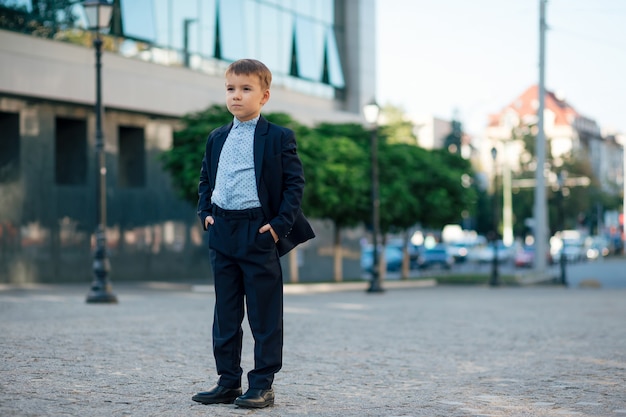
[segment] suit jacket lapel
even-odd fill
[[[211,172],[210,174],[214,185],[217,174],[217,170],[219,161],[219,157],[229,132],[232,128],[233,124],[232,122],[226,126],[220,131],[216,135],[214,139],[212,150],[211,161]]]
[[[254,139],[254,158],[255,172],[257,187],[259,187],[261,176],[263,160],[264,149],[265,149],[266,136],[269,128],[269,124],[265,118],[261,116],[258,122],[255,130]]]

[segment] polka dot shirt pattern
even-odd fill
[[[222,149],[219,159],[215,187],[211,199],[213,204],[228,210],[241,210],[260,206],[256,182],[254,162],[254,134],[259,117],[245,122],[241,122],[235,118],[231,129]]]

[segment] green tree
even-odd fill
[[[386,243],[386,236],[388,232],[397,232],[403,234],[403,251],[402,278],[407,280],[410,268],[409,261],[408,244],[409,238],[408,229],[415,225],[416,221],[421,215],[423,208],[419,193],[415,191],[420,188],[420,179],[425,178],[419,174],[421,161],[427,158],[427,151],[414,145],[398,144],[391,145],[384,143],[380,145],[380,191],[381,211],[380,215],[381,231],[383,235],[383,243]],[[380,274],[384,274],[386,270],[385,260],[383,258]]]
[[[381,231],[385,243],[387,233],[399,233],[403,235],[404,245],[403,278],[408,278],[409,262],[407,249],[409,237],[408,230],[419,223],[424,227],[440,228],[449,223],[460,222],[463,210],[469,210],[475,204],[476,194],[474,189],[463,185],[463,175],[473,176],[473,171],[469,162],[458,155],[442,150],[431,151],[412,145],[401,143],[390,144],[384,141],[379,144],[381,219]]]
[[[400,144],[417,145],[417,139],[413,131],[414,127],[412,122],[406,119],[405,115],[402,109],[392,106],[385,106],[381,111],[381,117],[384,121],[383,125],[379,127],[380,132],[379,135],[385,138],[388,143],[393,144]]]
[[[565,230],[577,228],[586,228],[590,235],[599,233],[598,226],[598,216],[602,216],[604,210],[619,209],[621,196],[609,194],[603,190],[599,181],[593,173],[590,162],[579,157],[565,159],[558,170],[561,174],[565,174],[562,205],[564,218],[560,219],[560,189],[554,185],[548,195],[548,202],[550,225],[550,230],[553,235],[562,225]],[[589,185],[575,185],[576,179],[589,178]]]
[[[164,168],[170,174],[174,186],[181,198],[196,206],[198,198],[198,185],[200,169],[207,139],[209,133],[216,128],[232,121],[232,116],[224,105],[214,105],[205,110],[183,116],[181,122],[184,127],[174,133],[172,149],[164,152],[161,157]]]
[[[363,148],[369,153],[370,133],[361,124],[355,123],[333,123],[323,122],[315,125],[315,132],[321,136],[340,137],[344,137],[350,139]]]
[[[536,159],[536,124],[529,125],[521,124],[512,130],[511,135],[511,141],[516,142],[521,142],[523,145],[523,149],[519,156],[519,170],[511,172],[513,182],[512,193],[513,225],[513,232],[515,236],[525,236],[529,233],[529,228],[524,220],[534,218],[534,187],[515,187],[515,180],[529,180],[534,181],[535,177]],[[488,231],[492,228],[488,226]]]
[[[422,217],[418,219],[423,225],[433,228],[440,228],[447,224],[461,221],[462,211],[473,206],[476,200],[476,194],[473,188],[464,186],[463,176],[468,175],[472,176],[473,172],[469,161],[456,154],[451,153],[446,150],[432,150],[428,159],[424,161],[423,174],[428,176],[423,189],[423,204],[428,208],[422,211]]]
[[[334,265],[334,281],[341,281],[343,277],[342,267],[343,257],[341,242],[341,232],[343,228],[356,226],[364,220],[369,212],[370,181],[368,175],[369,171],[368,156],[365,150],[352,139],[343,135],[347,133],[354,137],[358,137],[358,133],[367,136],[367,132],[359,125],[331,124],[324,123],[313,128],[310,134],[302,136],[298,141],[307,183],[303,201],[303,210],[310,216],[331,221],[333,225]]]
[[[387,240],[387,232],[394,231],[402,234],[403,245],[402,277],[407,279],[409,274],[410,266],[408,247],[410,237],[408,228],[415,224],[415,212],[420,211],[420,202],[411,191],[410,179],[415,177],[406,174],[414,171],[419,157],[414,153],[419,151],[416,138],[413,132],[413,124],[406,119],[404,111],[397,107],[389,105],[381,109],[381,118],[385,123],[378,128],[379,164],[380,191],[381,209],[381,228],[383,232],[383,245]],[[386,270],[386,260],[383,253],[380,264],[379,276],[384,277]],[[386,204],[390,200],[396,204]]]
[[[365,219],[368,209],[369,193],[368,164],[366,150],[355,141],[367,136],[367,132],[359,124],[333,124],[323,123],[312,129],[302,125],[285,113],[267,113],[266,117],[269,121],[291,128],[296,134],[299,154],[303,162],[306,181],[303,203],[303,210],[309,217],[332,220],[335,228],[335,280],[342,280],[341,264],[342,260],[340,232],[342,228],[355,226]],[[203,111],[185,115],[181,121],[183,128],[175,133],[172,148],[162,154],[162,160],[165,170],[170,174],[175,188],[183,199],[194,205],[197,201],[197,190],[199,171],[207,136],[214,129],[232,120],[232,116],[224,105],[214,105]]]
[[[553,174],[545,180],[548,188],[547,202],[550,233],[554,234],[561,226],[568,229],[584,226],[588,227],[591,234],[595,231],[598,205],[603,209],[616,209],[620,205],[614,195],[604,192],[591,167],[588,155],[583,151],[563,155],[555,160],[551,156],[549,139],[546,149],[546,161]],[[526,125],[522,124],[512,130],[511,137],[513,141],[521,141],[524,145],[524,149],[520,155],[520,169],[513,173],[513,180],[519,179],[534,180],[536,169],[536,137],[537,129],[536,125]],[[514,221],[514,235],[523,236],[527,234],[528,229],[522,220],[533,217],[534,205],[534,193],[532,187],[522,188],[513,186],[513,203]],[[560,172],[568,173],[565,183],[562,219],[559,206],[560,191],[555,176]],[[577,185],[568,187],[567,183],[574,179],[587,177],[591,183],[587,186]]]
[[[299,146],[300,138],[304,137],[310,133],[311,129],[301,124],[291,117],[289,114],[281,112],[275,112],[264,115],[266,119],[271,122],[288,128],[294,131]]]
[[[462,123],[460,121],[453,119],[451,122],[451,131],[446,137],[444,141],[444,149],[448,150],[449,152],[461,155],[461,149],[463,133]]]
[[[306,181],[302,208],[309,217],[331,221],[334,228],[334,280],[342,280],[342,267],[341,232],[344,228],[371,224],[371,132],[359,124],[340,124],[322,123],[310,128],[300,124],[284,113],[271,113],[266,115],[268,120],[291,128],[296,132],[299,154],[303,163]],[[471,189],[463,187],[462,175],[471,173],[469,162],[446,151],[428,151],[401,140],[391,144],[387,137],[401,138],[407,134],[404,124],[396,130],[392,124],[381,129],[378,136],[380,176],[381,226],[383,233],[403,231],[419,222],[425,227],[438,227],[460,219],[461,212],[471,206],[475,197]],[[182,129],[174,134],[173,147],[162,154],[162,161],[181,197],[192,205],[196,204],[199,171],[207,136],[214,129],[231,121],[232,117],[225,106],[215,105],[206,110],[186,115],[181,119]]]
[[[73,28],[76,21],[77,17],[73,12],[75,0],[31,0],[31,11],[21,2],[9,0],[0,0],[0,27],[37,36],[49,38],[55,37],[60,30],[67,30]]]

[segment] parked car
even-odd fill
[[[534,246],[530,245],[524,245],[515,252],[514,259],[514,263],[515,267],[522,268],[526,267],[528,268],[533,267],[535,260],[535,255],[536,255]],[[549,251],[546,251],[546,260],[549,265],[553,263],[553,261]]]
[[[585,255],[586,259],[590,260],[594,260],[610,255],[609,240],[601,236],[593,236],[586,239],[585,244]]]
[[[466,243],[460,242],[454,242],[449,244],[448,245],[448,250],[449,254],[453,257],[456,263],[464,262],[467,258],[470,248]]]
[[[494,246],[492,242],[486,244],[475,248],[469,252],[468,256],[468,260],[476,262],[481,263],[493,262],[494,256]],[[513,256],[513,248],[505,245],[502,241],[497,241],[497,259],[499,263],[506,262],[510,261]]]
[[[587,259],[586,249],[584,243],[578,240],[565,240],[561,241],[560,238],[555,244],[551,244],[551,255],[557,263],[560,259],[562,251],[566,259],[569,262],[576,262]]]
[[[394,246],[387,246],[385,249],[385,259],[387,271],[399,271],[402,266],[402,262],[403,254],[401,248]],[[361,255],[361,266],[362,270],[370,273],[372,272],[373,254],[372,246],[371,245],[362,248]],[[378,252],[381,256],[382,255],[380,246]],[[381,262],[381,258],[379,257],[379,262]]]
[[[454,258],[450,255],[446,246],[444,245],[439,245],[432,247],[423,249],[418,256],[418,267],[421,269],[425,269],[437,266],[446,269],[450,269],[454,263]]]
[[[527,267],[531,267],[534,265],[535,253],[534,247],[530,246],[524,246],[518,250],[515,254],[514,259],[514,263],[515,267],[522,268]]]
[[[406,250],[408,255],[409,261],[409,268],[413,269],[417,268],[417,262],[419,253],[421,249],[421,246],[415,245],[409,241],[406,245]],[[402,252],[405,244],[401,239],[390,239],[387,244],[388,247],[393,247]]]
[[[566,230],[555,233],[550,239],[550,252],[556,263],[561,259],[561,251],[568,262],[576,262],[587,259],[586,250],[584,243],[584,237],[581,232],[574,230]]]

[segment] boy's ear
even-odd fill
[[[267,88],[264,92],[261,102],[263,105],[269,100],[270,96],[270,90],[268,89]]]

